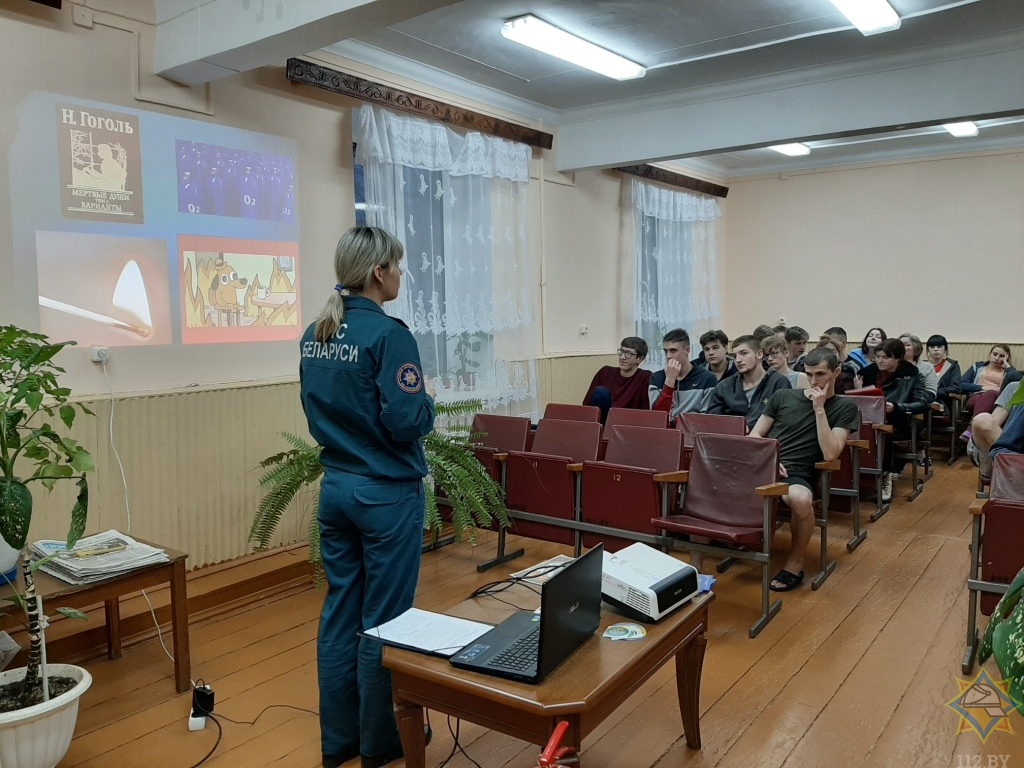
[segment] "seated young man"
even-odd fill
[[[713,373],[693,365],[690,359],[690,340],[687,331],[678,328],[670,331],[663,337],[663,348],[667,359],[665,369],[652,374],[648,391],[652,410],[668,411],[671,421],[683,412],[705,411],[711,394],[718,382]]]
[[[727,352],[729,341],[727,335],[721,330],[713,330],[707,332],[700,337],[700,342],[702,350],[703,367],[715,375],[717,380],[720,381],[736,374],[737,370],[732,359]]]
[[[770,398],[777,390],[792,388],[789,380],[772,368],[766,371],[762,365],[763,354],[760,345],[752,335],[738,337],[733,343],[734,364],[738,374],[721,380],[717,385],[711,396],[707,411],[710,414],[737,415],[746,417],[748,431],[753,428]]]
[[[1016,380],[1003,389],[996,401],[995,409],[990,413],[981,413],[974,417],[971,423],[972,437],[968,444],[968,454],[986,479],[991,477],[992,467],[992,458],[997,444],[1001,444],[1002,448],[1011,447],[1015,444],[1013,429],[1021,430],[1022,426],[1016,426],[1024,416],[1024,408],[1010,404],[1021,384]],[[1002,444],[1004,435],[1009,430],[1008,444]],[[1009,424],[1011,415],[1015,420],[1013,425]],[[1024,449],[1017,449],[1010,452],[1021,453]]]
[[[622,340],[618,351],[618,366],[603,366],[595,375],[583,401],[583,405],[595,405],[601,409],[601,420],[604,424],[610,407],[640,409],[650,409],[648,390],[651,373],[639,367],[647,356],[648,348],[646,341],[638,337],[627,337]]]
[[[779,440],[783,481],[789,483],[789,493],[783,497],[791,509],[791,549],[783,568],[772,581],[770,587],[775,592],[789,591],[799,586],[804,577],[803,564],[805,551],[815,528],[812,492],[816,461],[839,459],[851,432],[859,431],[860,423],[859,409],[853,401],[834,392],[835,381],[839,373],[839,362],[834,350],[818,347],[806,355],[805,372],[812,386],[806,390],[785,389],[775,392],[751,433],[755,437],[769,437]]]
[[[793,326],[786,329],[784,337],[787,344],[787,364],[792,370],[803,371],[805,365],[803,359],[809,339],[809,335],[807,331],[798,326]],[[799,362],[800,366],[796,367]]]

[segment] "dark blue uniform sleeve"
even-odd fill
[[[381,338],[379,356],[380,365],[376,373],[376,382],[381,396],[381,420],[396,441],[416,440],[430,433],[434,426],[435,412],[432,398],[425,392],[423,375],[418,351],[414,338],[410,332],[396,323],[393,328],[389,328]]]

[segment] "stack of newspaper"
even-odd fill
[[[55,540],[40,540],[30,545],[30,553],[36,559],[42,559],[53,555],[57,555],[41,565],[40,570],[75,585],[87,584],[106,579],[143,567],[170,561],[165,551],[137,541],[127,535],[114,530],[110,530],[80,539],[71,550],[66,550],[66,542]]]

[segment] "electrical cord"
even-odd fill
[[[127,533],[131,535],[132,527],[132,520],[127,482],[123,464],[114,440],[114,418],[116,399],[107,368],[107,361],[102,361],[102,367],[110,395],[109,441],[119,467],[123,486],[127,521]],[[161,628],[151,601],[144,589],[140,591],[146,601],[158,635],[159,642],[166,656],[174,663],[174,657],[168,649],[164,641]],[[190,682],[195,688],[195,680]]]
[[[191,768],[199,768],[209,760],[213,755],[221,742],[223,734],[223,730],[217,718],[210,714],[206,714],[207,717],[212,720],[217,727],[218,731],[217,739],[212,749],[198,762],[194,764]]]
[[[313,710],[286,704],[273,704],[266,706],[252,721],[238,721],[228,717],[221,713],[217,715],[220,719],[238,725],[254,725],[264,713],[273,708],[283,708],[290,709],[314,715],[319,717],[319,712]],[[208,712],[200,708],[199,711],[202,716],[213,717],[213,712]]]
[[[452,717],[448,715],[447,722],[449,731],[453,739],[453,746],[451,751],[444,761],[439,764],[438,768],[443,768],[447,765],[457,752],[461,752],[463,756],[477,768],[482,768],[479,763],[470,756],[462,746],[459,740],[459,736],[461,724],[461,720],[456,719],[456,724],[454,730],[452,727]]]

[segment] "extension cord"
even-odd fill
[[[188,722],[188,727],[190,731],[196,731],[203,730],[206,725],[207,719],[206,715],[212,714],[214,710],[214,693],[212,689],[209,685],[204,684],[194,687],[192,693],[192,706]]]

